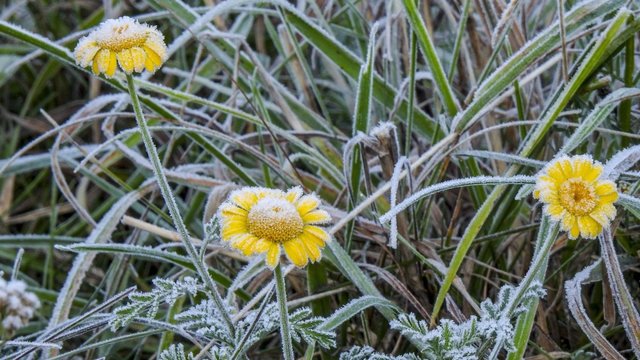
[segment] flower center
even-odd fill
[[[588,214],[596,207],[598,199],[593,186],[580,178],[573,178],[564,182],[561,186],[559,192],[560,202],[564,208],[568,210],[571,214],[580,216]]]
[[[289,202],[283,199],[264,198],[251,208],[248,215],[248,228],[249,232],[259,238],[274,242],[281,243],[293,239],[302,233],[304,224],[302,219],[296,208]]]
[[[99,47],[108,49],[117,52],[127,49],[144,45],[147,39],[147,32],[145,28],[135,24],[123,23],[125,24],[113,25],[108,34],[105,34],[96,38],[96,42]]]

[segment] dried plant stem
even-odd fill
[[[281,266],[279,263],[274,270],[274,275],[276,283],[276,288],[277,300],[280,313],[281,323],[280,322],[283,355],[285,360],[295,360],[291,337],[288,311],[287,304],[287,297],[285,281]]]
[[[198,273],[211,292],[212,298],[222,315],[231,334],[235,333],[234,332],[233,324],[225,308],[221,297],[216,286],[204,265],[201,261],[195,248],[191,241],[189,234],[180,214],[178,207],[166,177],[155,146],[145,120],[135,86],[133,75],[127,74],[127,83],[136,119],[143,141],[163,198],[169,210],[172,219],[187,252],[191,258]]]
[[[601,249],[601,255],[606,268],[613,295],[619,311],[624,327],[632,346],[633,351],[637,358],[640,358],[640,316],[634,305],[634,301],[625,283],[624,279],[618,258],[615,252],[611,230],[607,228],[603,232],[599,237]]]

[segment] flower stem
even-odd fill
[[[216,286],[203,263],[198,256],[195,248],[192,243],[189,235],[181,216],[176,202],[163,170],[163,168],[144,117],[139,99],[136,91],[133,77],[130,73],[126,75],[128,88],[137,123],[150,161],[163,198],[166,204],[172,219],[187,252],[194,264],[196,271],[205,283],[211,292],[212,299],[215,303],[223,317],[230,333],[233,335],[234,331],[233,324]]]
[[[285,360],[295,360],[291,337],[288,311],[287,306],[287,296],[284,275],[283,275],[281,266],[279,263],[274,270],[274,275],[276,282],[276,289],[277,299],[279,307],[281,320],[281,333],[283,353]]]

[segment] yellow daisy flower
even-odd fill
[[[616,210],[613,204],[618,198],[618,192],[614,182],[600,178],[603,168],[599,162],[595,161],[589,156],[581,155],[572,157],[564,156],[554,160],[545,167],[538,176],[533,196],[545,204],[544,213],[548,215],[554,220],[561,222],[561,228],[569,233],[569,238],[574,239],[580,235],[585,238],[595,238],[607,227],[616,215]]]
[[[150,72],[154,72],[166,61],[167,51],[163,34],[153,26],[142,24],[131,18],[125,16],[117,19],[110,19],[102,23],[93,31],[79,41],[74,51],[74,56],[78,65],[85,67],[91,65],[93,73],[97,75],[103,72],[108,79],[115,74],[117,64],[128,74],[134,72],[141,72],[145,69]]]
[[[319,261],[321,257],[321,250],[331,239],[328,233],[323,229],[314,225],[325,224],[331,220],[330,215],[325,211],[318,208],[320,201],[315,195],[303,195],[301,187],[295,187],[286,192],[278,190],[256,187],[245,187],[232,193],[227,201],[220,206],[219,215],[222,224],[221,235],[223,240],[229,242],[231,246],[241,251],[247,256],[259,253],[266,253],[266,261],[269,267],[274,268],[279,262],[282,247],[288,259],[298,267],[304,267],[309,261],[314,262]]]

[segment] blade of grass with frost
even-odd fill
[[[88,70],[77,66],[71,56],[68,50],[39,35],[31,33],[14,25],[0,20],[0,32],[31,44],[40,48],[64,62],[73,67],[86,72],[90,72]],[[240,168],[230,159],[226,155],[222,153],[212,144],[198,134],[188,134],[192,139],[224,163],[242,179],[249,185],[255,185],[253,179]],[[152,110],[170,121],[175,121],[180,118],[153,99],[146,96],[140,96],[140,101]],[[113,79],[107,79],[103,77],[98,77],[99,79],[124,92],[128,90],[119,80]]]
[[[439,59],[425,23],[420,14],[414,0],[403,0],[405,11],[413,29],[416,34],[424,56],[427,63],[433,75],[438,91],[449,116],[454,117],[458,112],[460,107]]]
[[[465,31],[470,11],[471,5],[471,0],[465,0],[463,7],[463,11],[461,16],[459,22],[456,34],[456,39],[454,44],[453,53],[449,69],[448,76],[448,81],[451,82],[453,78],[458,60],[462,41]]]
[[[328,331],[333,330],[354,316],[371,307],[378,307],[376,308],[384,307],[392,309],[396,311],[401,311],[396,305],[385,298],[380,296],[363,296],[353,300],[348,303],[337,310],[319,326],[319,330]]]
[[[621,194],[618,196],[620,196],[617,203],[623,206],[629,211],[637,218],[640,219],[640,199],[625,194]]]
[[[71,305],[83,281],[83,279],[91,264],[96,254],[79,254],[74,261],[73,265],[67,276],[65,283],[61,289],[50,319],[47,328],[51,329],[67,320],[71,309]],[[152,181],[147,181],[146,185],[141,186],[138,190],[130,193],[126,196],[122,197],[103,217],[83,244],[94,244],[108,241],[111,237],[112,233],[129,207],[153,188]]]
[[[596,106],[582,122],[567,141],[565,141],[563,146],[556,155],[557,156],[569,153],[582,144],[592,133],[602,123],[618,104],[618,102],[625,101],[634,97],[640,97],[640,89],[634,88],[622,88],[615,91],[599,102]]]
[[[624,82],[626,87],[633,87],[635,84],[634,80],[635,60],[635,38],[628,39],[625,48],[625,61]],[[631,107],[632,105],[631,100],[625,100],[621,105],[618,115],[619,128],[623,131],[630,133],[632,132],[631,121]],[[621,138],[621,145],[623,148],[629,146],[629,138]]]
[[[422,199],[440,192],[463,187],[508,184],[531,184],[535,183],[535,177],[520,175],[506,177],[499,177],[485,176],[457,179],[446,181],[429,186],[420,190],[409,197],[380,217],[380,222],[384,224],[390,222],[391,218],[395,216],[416,202]]]
[[[170,263],[192,271],[197,271],[191,259],[176,253],[170,252],[142,246],[126,244],[106,244],[82,243],[66,246],[56,246],[58,250],[70,251],[80,253],[90,253],[117,254]],[[226,275],[214,268],[210,267],[208,271],[212,279],[225,288],[229,288],[232,284],[232,280]],[[243,289],[235,289],[236,294],[245,301],[251,298]]]
[[[497,96],[523,74],[529,66],[542,56],[560,45],[560,35],[559,24],[556,22],[527,43],[508,59],[485,80],[479,86],[470,105],[453,120],[453,128],[460,133],[475,122],[481,114],[489,110],[484,107],[489,101]],[[624,0],[596,0],[578,3],[573,10],[566,14],[565,23],[565,29],[568,35],[573,33],[602,17],[620,8],[623,4]]]
[[[579,326],[599,352],[607,359],[618,360],[623,360],[625,359],[616,349],[600,332],[591,321],[587,312],[582,303],[582,285],[590,276],[591,272],[602,262],[598,260],[577,273],[573,279],[569,280],[565,284],[565,294],[568,308]],[[510,355],[509,359],[513,359]]]
[[[566,86],[558,90],[559,94],[555,97],[549,108],[544,113],[540,122],[524,143],[519,152],[518,156],[528,157],[543,138],[561,112],[585,80],[589,77],[602,61],[601,55],[606,52],[613,39],[620,35],[621,29],[631,16],[631,12],[623,8],[616,15],[609,25],[600,36],[597,41]],[[498,185],[489,195],[470,222],[465,231],[460,241],[449,266],[449,270],[444,280],[437,296],[432,315],[432,325],[434,325],[447,293],[473,241],[490,215],[499,196],[506,190],[506,186]],[[513,165],[506,171],[506,176],[512,176],[518,173],[519,166]]]
[[[539,299],[535,298],[522,305],[526,308],[526,312],[518,317],[516,325],[515,337],[513,341],[517,350],[508,354],[508,360],[513,360],[522,359],[527,347],[536,314],[536,310],[539,303]],[[551,224],[548,217],[544,216],[539,227],[535,244],[534,257],[535,259],[541,251],[544,243],[555,240],[558,233],[557,227],[552,231]],[[544,257],[541,267],[541,271],[534,275],[532,279],[544,284],[545,275],[548,261],[548,257]],[[545,237],[552,237],[554,240],[545,239]]]
[[[362,66],[358,78],[355,107],[353,113],[352,137],[356,137],[360,133],[366,134],[369,130],[371,122],[370,118],[372,105],[373,68],[375,57],[374,52],[376,40],[376,33],[378,29],[378,25],[374,24],[371,29],[368,48],[365,62]],[[358,202],[360,187],[362,161],[361,157],[363,149],[361,145],[357,145],[353,147],[353,153],[351,156],[350,172],[345,170],[345,176],[349,175],[349,189],[352,207]]]
[[[614,298],[628,338],[632,346],[636,358],[640,358],[640,316],[634,304],[634,299],[626,284],[615,249],[610,228],[606,228],[598,237],[600,243],[602,260],[603,259],[612,292]]]
[[[496,48],[500,45],[510,29],[512,22],[516,18],[515,13],[518,7],[521,2],[520,0],[514,0],[509,2],[506,8],[502,13],[498,22],[492,34],[491,41],[492,48]]]
[[[352,52],[323,30],[311,22],[307,17],[295,10],[289,7],[283,7],[283,11],[285,15],[285,19],[297,29],[299,33],[307,39],[312,46],[341,68],[343,72],[353,79],[358,78],[362,63]],[[374,73],[372,93],[374,98],[390,110],[394,105],[393,101],[397,92],[378,75]],[[416,127],[423,133],[431,138],[439,137],[441,133],[436,123],[424,113],[421,109],[417,108],[414,113],[415,123]],[[402,102],[398,109],[397,116],[401,119],[406,119],[408,115],[408,104],[406,100],[402,100]]]

